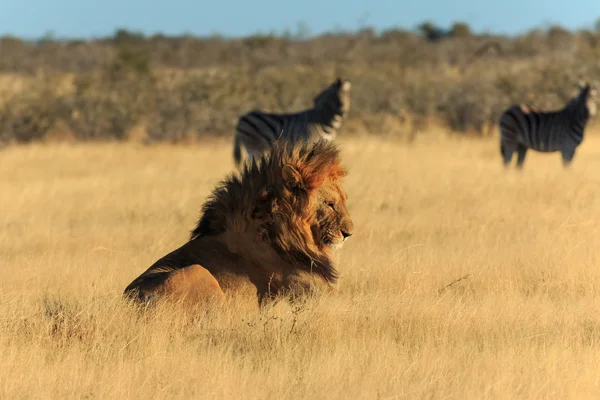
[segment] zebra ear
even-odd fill
[[[589,97],[589,95],[591,90],[591,86],[587,83],[582,84],[580,87],[581,95],[582,93],[585,97]]]
[[[351,85],[350,81],[344,80],[341,85],[340,87],[342,92],[349,92],[351,87]]]
[[[301,174],[294,168],[291,165],[287,164],[282,168],[282,177],[285,184],[288,189],[292,190],[300,188],[304,188],[304,186]]]

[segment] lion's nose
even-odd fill
[[[345,240],[346,239],[351,236],[352,236],[353,232],[342,230],[341,231],[342,234]]]

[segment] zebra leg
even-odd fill
[[[528,148],[521,144],[520,143],[517,147],[518,156],[517,161],[517,168],[520,169],[524,166],[523,165],[525,158],[527,150],[527,149]]]
[[[503,163],[505,167],[508,167],[512,159],[513,153],[515,150],[515,145],[511,143],[508,143],[504,141],[501,141],[500,146],[501,153],[503,157]]]
[[[564,167],[568,167],[571,163],[575,153],[575,148],[563,148],[561,152],[562,156],[563,164]]]

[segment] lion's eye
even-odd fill
[[[333,202],[327,202],[327,204],[330,208],[335,209],[335,203]]]

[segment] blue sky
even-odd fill
[[[378,29],[398,26],[410,29],[425,20],[430,20],[443,27],[449,26],[453,21],[467,21],[475,31],[513,34],[523,32],[535,27],[544,27],[550,24],[558,24],[571,29],[593,26],[594,22],[600,15],[600,0],[373,0],[362,1],[350,0],[297,0],[293,1],[273,0],[44,0],[0,0],[0,34],[9,34],[30,38],[40,37],[47,32],[53,32],[56,37],[90,37],[110,34],[118,27],[150,33],[180,34],[189,33],[200,35],[219,33],[229,36],[242,36],[254,33],[282,32],[286,28],[294,32],[300,22],[306,24],[312,33],[343,29],[353,30],[365,24],[370,25]]]

